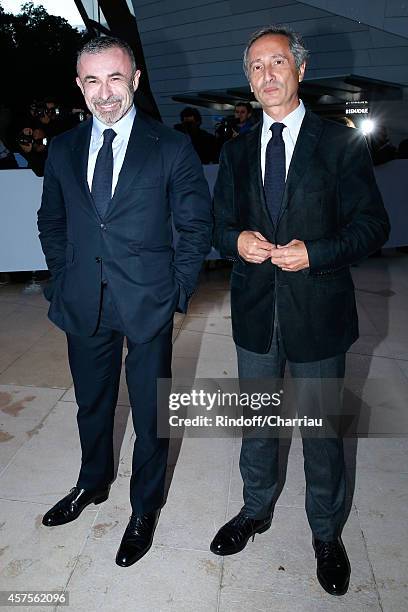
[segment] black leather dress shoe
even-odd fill
[[[335,540],[329,541],[324,541],[314,538],[313,544],[317,561],[317,577],[324,590],[333,595],[344,595],[348,589],[351,569],[348,557],[341,538],[340,537]]]
[[[116,564],[122,567],[127,567],[133,564],[143,557],[152,546],[154,532],[159,518],[160,510],[140,515],[132,514],[124,534],[116,556]]]
[[[256,533],[262,533],[271,527],[271,516],[259,520],[248,517],[241,510],[239,514],[234,517],[221,528],[216,535],[210,545],[210,549],[214,554],[221,555],[229,555],[237,553],[244,549],[250,537],[254,540]]]
[[[110,486],[104,489],[92,490],[81,489],[76,486],[70,490],[69,494],[54,505],[44,516],[42,520],[43,525],[48,526],[56,526],[68,523],[74,520],[79,516],[86,506],[92,503],[98,504],[108,499]]]

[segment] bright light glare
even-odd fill
[[[370,134],[374,131],[376,126],[374,121],[370,119],[365,119],[361,124],[361,129],[364,135],[366,135]]]

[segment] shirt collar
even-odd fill
[[[279,122],[283,123],[287,127],[294,142],[296,141],[300,130],[303,119],[305,115],[305,107],[302,100],[299,100],[299,105],[290,113]],[[263,138],[266,138],[268,136],[271,125],[276,121],[263,111],[263,125],[262,130],[263,134]]]
[[[113,129],[117,135],[114,140],[129,139],[137,109],[133,105],[129,112],[113,125],[109,126],[100,121],[97,117],[93,116],[92,135],[92,139],[96,142],[103,138],[103,132],[109,128]]]

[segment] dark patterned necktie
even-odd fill
[[[106,129],[103,133],[104,140],[103,144],[98,153],[93,176],[91,192],[98,212],[101,218],[105,217],[112,195],[113,158],[112,143],[117,134],[113,129]]]
[[[266,203],[274,225],[276,225],[278,220],[285,188],[286,173],[285,152],[285,146],[282,134],[283,130],[286,126],[282,123],[274,122],[270,128],[272,135],[266,147],[265,162],[264,188]]]

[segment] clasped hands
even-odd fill
[[[307,250],[304,242],[296,239],[292,240],[286,245],[275,245],[269,242],[257,231],[244,231],[239,235],[237,245],[239,254],[246,262],[260,264],[268,259],[282,270],[290,272],[295,272],[309,267],[309,259]]]

